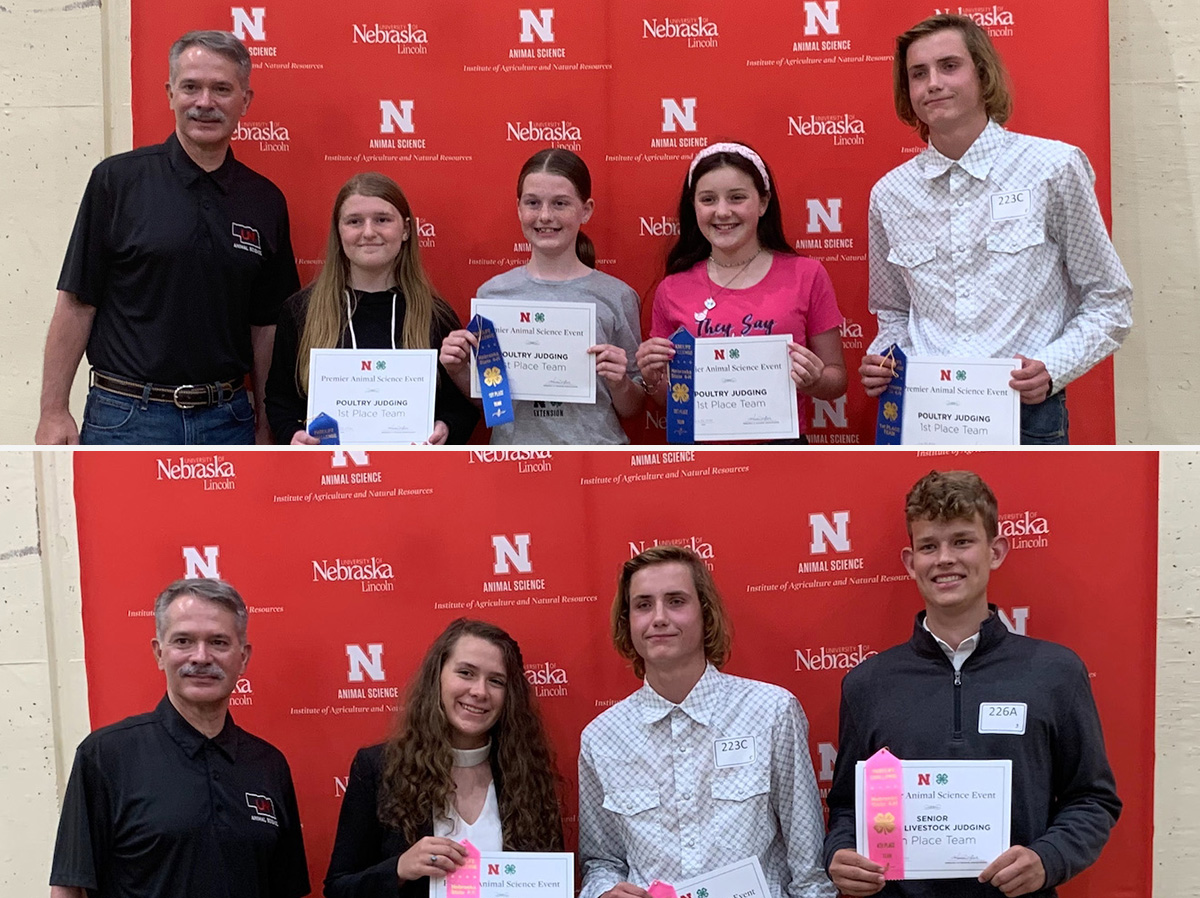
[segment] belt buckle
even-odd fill
[[[179,395],[181,390],[195,389],[196,385],[192,384],[176,386],[172,397],[173,404],[178,408],[183,409],[197,408],[207,405],[207,400],[195,401],[180,400]]]

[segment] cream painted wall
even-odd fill
[[[1200,444],[1200,296],[1200,206],[1195,199],[1200,187],[1200,4],[1192,0],[1110,0],[1114,240],[1136,288],[1135,329],[1116,359],[1117,442],[1140,444]],[[91,167],[104,156],[130,148],[129,1],[4,0],[0,12],[0,335],[0,443],[30,443],[36,426],[43,341],[53,304],[54,288],[79,199]],[[78,420],[84,392],[79,378],[72,407]]]
[[[0,793],[7,797],[0,813],[0,896],[44,895],[59,803],[75,745],[88,732],[77,553],[70,455],[64,452],[0,452]],[[1164,452],[1160,468],[1158,653],[1154,860],[1154,898],[1193,898],[1197,895],[1200,821],[1194,810],[1200,798],[1200,592],[1200,452]]]

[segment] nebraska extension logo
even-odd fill
[[[221,490],[234,489],[236,474],[234,465],[232,461],[219,455],[187,457],[183,456],[156,459],[157,467],[157,480],[184,481],[202,481],[204,490]]]
[[[856,666],[866,658],[878,654],[878,652],[863,644],[851,646],[826,647],[822,646],[815,649],[795,649],[796,671],[815,671],[848,670]]]
[[[1033,509],[1020,512],[1000,515],[998,522],[998,535],[1005,537],[1009,540],[1010,547],[1014,549],[1037,548],[1044,548],[1048,546],[1051,529],[1049,520]]]
[[[787,120],[787,135],[801,137],[829,137],[834,146],[853,145],[865,145],[865,124],[862,119],[849,113],[834,114],[789,116]]]
[[[564,696],[568,694],[569,677],[566,670],[556,663],[547,661],[537,664],[527,664],[524,673],[527,680],[534,689],[536,694],[539,698]]]
[[[703,16],[687,16],[683,17],[642,18],[642,39],[686,41],[686,48],[700,48],[717,47],[719,43],[719,31],[717,23]]]
[[[342,558],[311,560],[313,578],[313,582],[360,582],[362,592],[380,592],[395,590],[394,577],[392,565],[375,556],[367,558],[341,559]]]
[[[423,55],[428,53],[428,39],[427,32],[410,22],[400,26],[382,25],[377,22],[373,24],[356,24],[352,26],[352,43],[372,45],[394,45],[398,54]]]

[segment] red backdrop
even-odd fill
[[[1064,896],[1150,896],[1156,588],[1157,458],[1147,453],[957,453],[611,452],[527,453],[490,451],[169,455],[161,452],[77,453],[75,466],[87,673],[93,727],[151,708],[165,689],[150,652],[152,597],[177,576],[222,576],[238,586],[250,606],[253,659],[232,700],[237,722],[281,747],[293,766],[316,891],[328,861],[345,776],[355,749],[384,738],[403,687],[428,644],[452,618],[465,614],[496,621],[518,638],[570,790],[567,811],[574,845],[575,765],[582,726],[639,685],[607,640],[608,607],[621,563],[646,546],[666,541],[692,546],[709,562],[730,608],[736,634],[730,672],[779,683],[797,694],[811,721],[810,749],[822,792],[829,786],[835,754],[840,679],[861,657],[907,639],[921,602],[898,558],[904,543],[903,496],[929,469],[972,468],[988,480],[1000,499],[1001,527],[1015,548],[991,582],[990,598],[1017,632],[1062,642],[1081,654],[1090,671],[1125,812],[1100,862],[1064,889]]]
[[[918,0],[606,0],[411,2],[383,6],[364,0],[252,0],[245,7],[207,0],[179,4],[132,0],[132,97],[135,144],[160,142],[174,125],[162,91],[169,43],[193,27],[234,30],[254,54],[254,102],[234,139],[237,156],[275,181],[288,197],[301,279],[308,283],[320,267],[334,193],[351,174],[375,168],[395,178],[411,199],[426,264],[439,289],[465,319],[478,284],[528,259],[515,212],[515,178],[525,158],[548,144],[579,151],[592,170],[597,211],[589,225],[602,268],[630,283],[643,297],[643,321],[648,330],[650,301],[677,223],[677,201],[688,161],[698,147],[726,137],[751,142],[774,168],[789,239],[829,269],[846,319],[842,336],[852,372],[877,329],[867,309],[866,208],[871,184],[924,146],[892,110],[890,57],[895,35],[936,10],[968,13],[986,26],[1012,71],[1017,101],[1012,128],[1080,145],[1091,158],[1106,219],[1109,211],[1108,5],[1090,0],[1026,1],[936,8]],[[853,378],[847,398],[813,404],[809,440],[834,443],[873,442],[875,408]],[[1079,444],[1114,442],[1111,365],[1106,363],[1072,386],[1073,434]],[[663,442],[662,414],[651,410],[628,426],[634,441]]]

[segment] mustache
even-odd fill
[[[205,122],[225,123],[227,119],[226,115],[218,109],[208,109],[204,110],[195,108],[191,108],[187,110],[187,118],[191,120]]]
[[[214,663],[202,663],[190,662],[183,665],[179,670],[179,675],[183,677],[192,677],[196,676],[207,677],[211,677],[221,680],[225,679],[226,675],[223,669]]]

